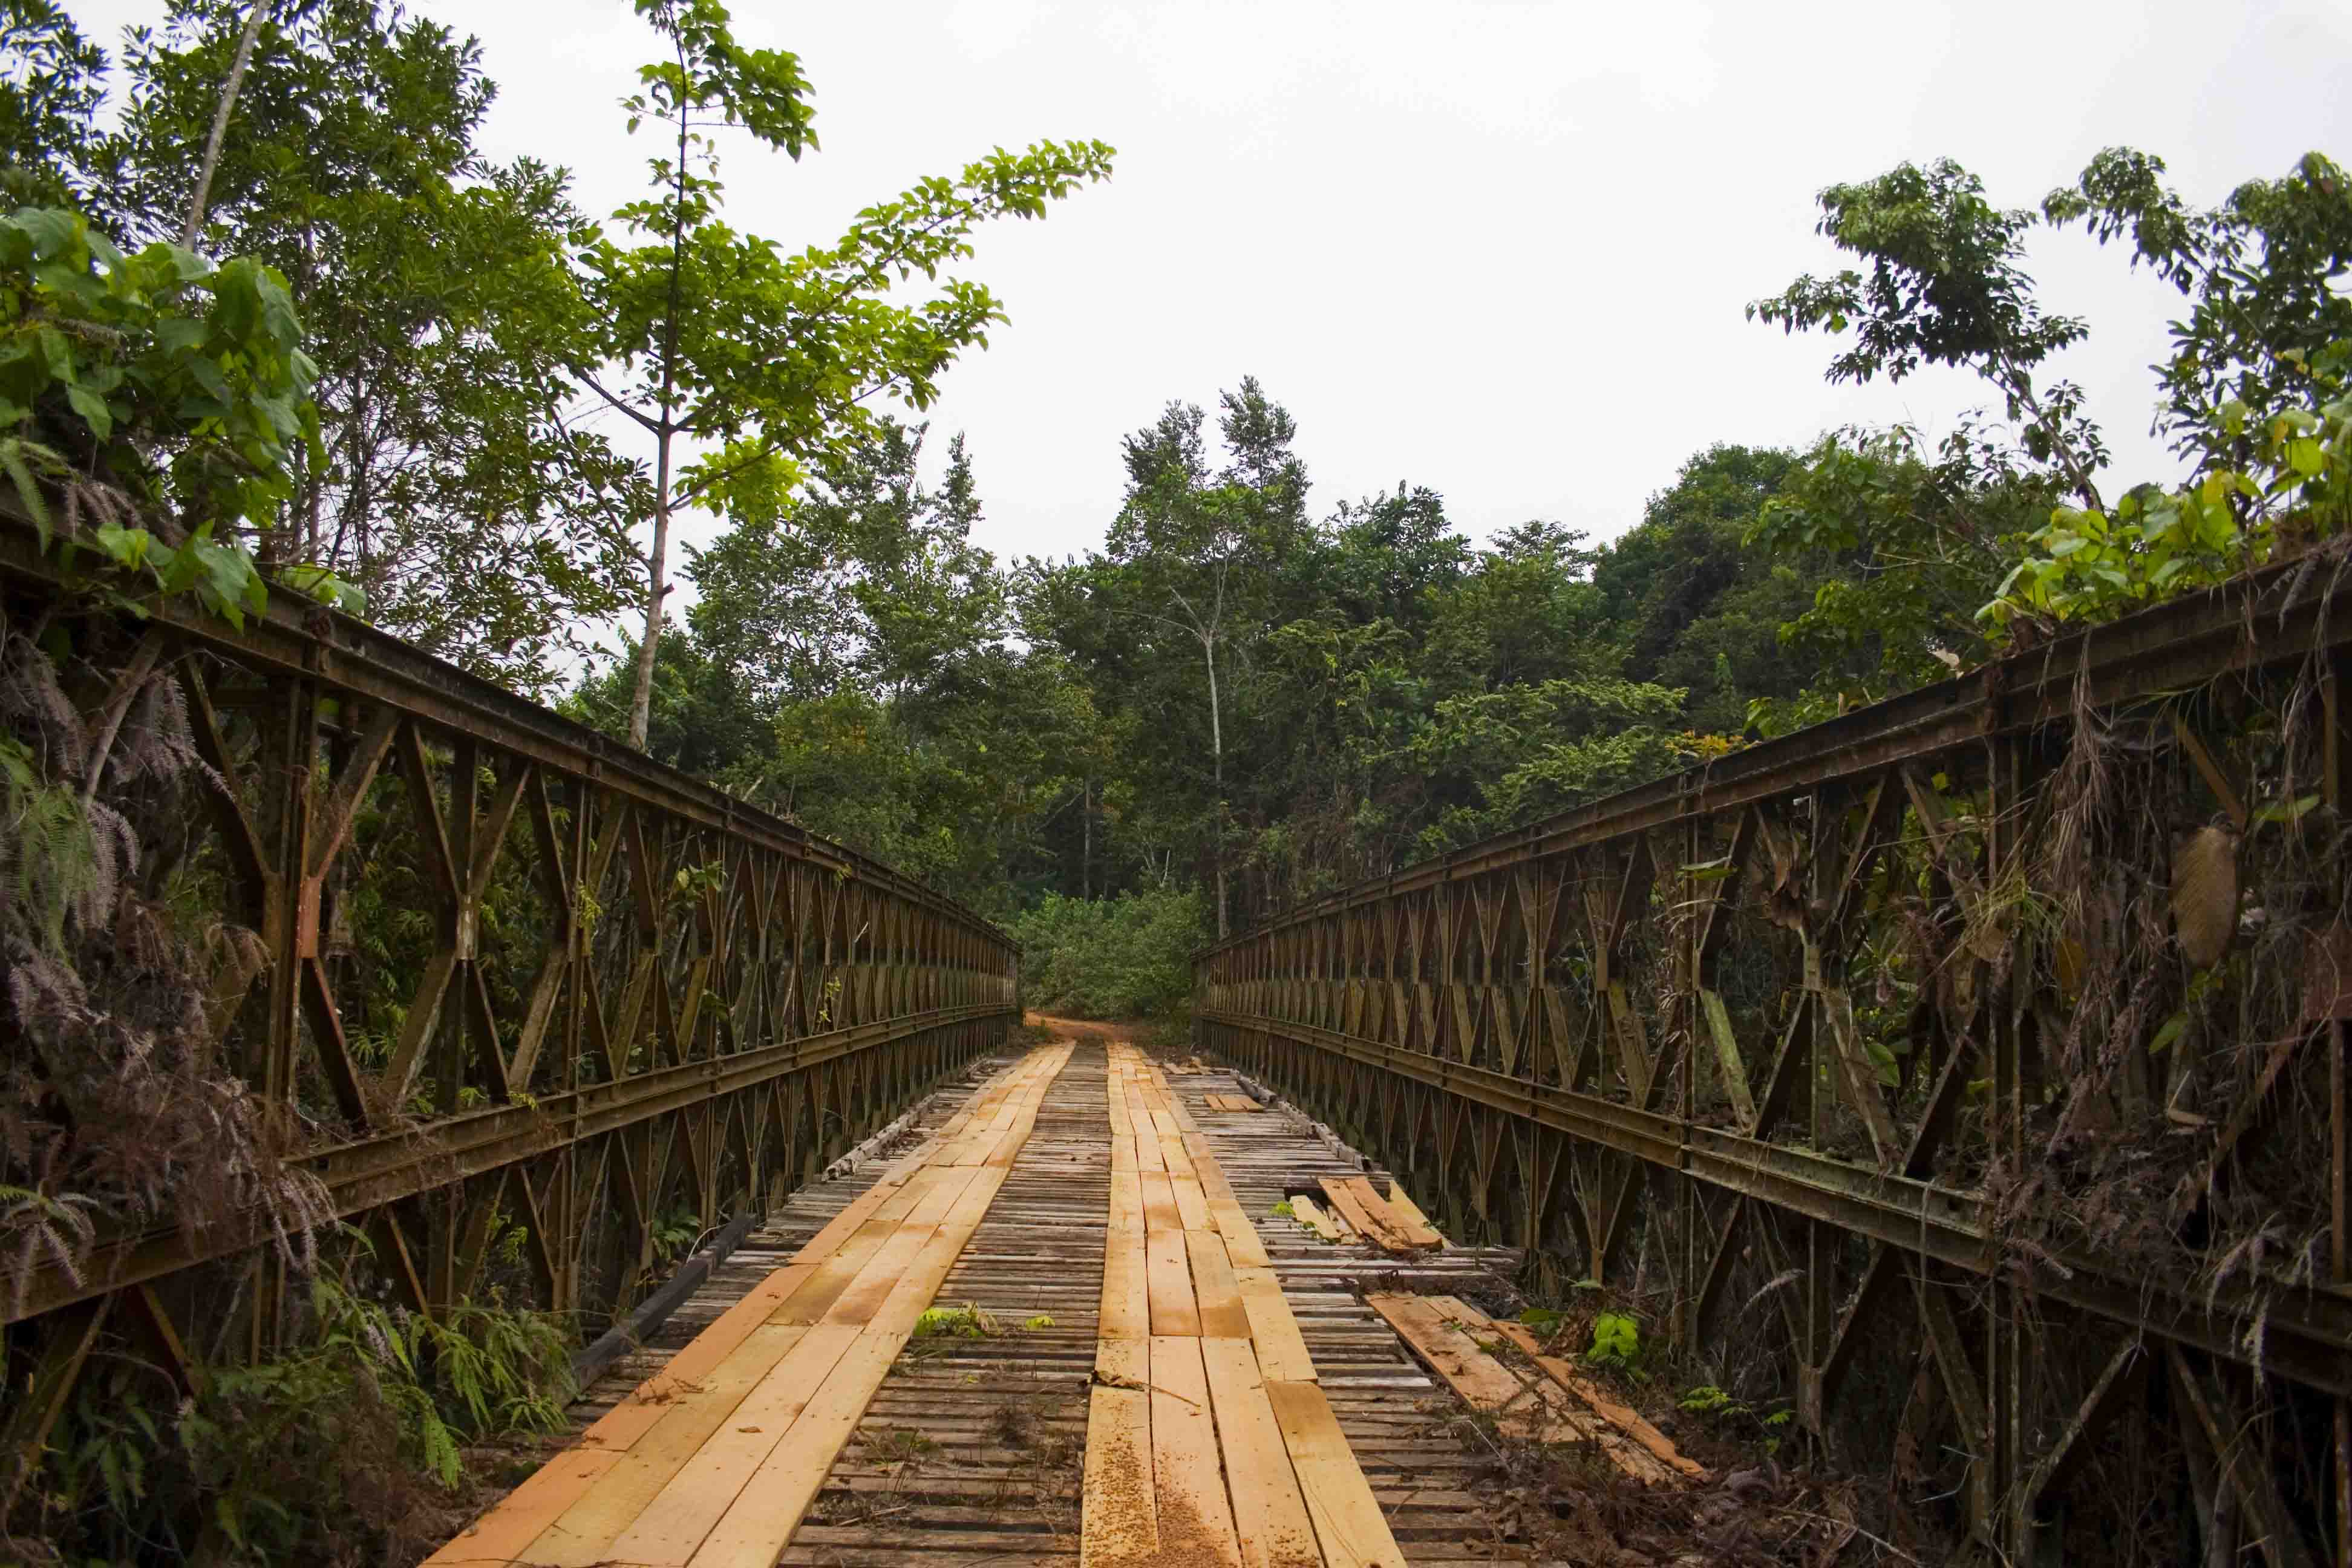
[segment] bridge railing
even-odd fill
[[[1572,1281],[1619,1290],[1743,1400],[1791,1399],[1801,1429],[1878,1460],[1897,1445],[1916,1494],[1948,1496],[1963,1527],[2020,1563],[2045,1542],[2202,1477],[2197,1497],[2279,1563],[2310,1561],[2308,1540],[2343,1536],[2352,1479],[2352,1292],[2347,1283],[2346,1022],[2352,1010],[2352,934],[2347,920],[2347,605],[2318,562],[2141,614],[1323,898],[1200,955],[1194,971],[1197,1043],[1276,1084],[1398,1170],[1454,1234],[1528,1247],[1532,1280],[1570,1297]]]
[[[6,1460],[39,1446],[95,1345],[126,1333],[185,1381],[195,1355],[265,1353],[301,1309],[289,1282],[310,1268],[425,1312],[483,1295],[571,1313],[587,1334],[619,1318],[701,1234],[773,1202],[886,1123],[931,1083],[1001,1041],[1015,1005],[1017,950],[1002,931],[909,878],[752,807],[355,621],[282,593],[241,626],[173,603],[141,621],[66,585],[26,527],[0,522],[0,580],[16,658],[70,644],[69,665],[103,677],[87,695],[93,719],[134,710],[193,755],[128,858],[145,910],[206,953],[201,1021],[169,1037],[202,1060],[181,1069],[257,1103],[237,1125],[266,1130],[268,1147],[238,1151],[249,1201],[193,1216],[164,1204],[141,1230],[103,1220],[84,1245],[24,1249],[1,1293],[11,1349]],[[48,1109],[50,1148],[70,1150],[84,1136],[72,1096]],[[66,1037],[10,1050],[73,1048]]]

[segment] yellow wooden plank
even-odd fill
[[[863,1332],[815,1394],[786,1435],[743,1485],[690,1556],[646,1558],[629,1551],[627,1542],[616,1542],[614,1557],[620,1563],[684,1563],[691,1568],[773,1568],[904,1343],[904,1336],[870,1331]]]
[[[1200,1335],[1201,1326],[1191,1279],[1185,1236],[1181,1230],[1160,1230],[1150,1233],[1146,1241],[1147,1290],[1152,1335]]]
[[[1191,1231],[1184,1236],[1202,1338],[1249,1339],[1252,1333],[1251,1323],[1239,1295],[1238,1283],[1221,1238],[1212,1231]]]
[[[869,1324],[875,1332],[898,1334],[902,1340],[911,1334],[923,1311],[932,1304],[943,1281],[977,1228],[1010,1172],[1001,1168],[983,1168],[889,1294]]]
[[[1098,1346],[1096,1384],[1090,1390],[1083,1480],[1080,1552],[1081,1568],[1147,1561],[1157,1557],[1159,1548],[1150,1437],[1148,1340],[1103,1341]]]
[[[875,1253],[898,1232],[906,1216],[948,1172],[936,1166],[918,1173],[874,1213],[871,1218],[831,1254],[779,1307],[769,1321],[806,1325],[818,1322],[863,1270]]]
[[[1098,1336],[1104,1339],[1143,1339],[1150,1332],[1148,1285],[1146,1241],[1139,1229],[1132,1233],[1114,1229],[1107,1235],[1104,1279],[1100,1301]]]
[[[1215,1423],[1198,1337],[1154,1335],[1150,1342],[1150,1407],[1152,1468],[1160,1551],[1169,1561],[1187,1564],[1240,1563],[1242,1560],[1222,1468]]]
[[[1269,1260],[1258,1232],[1236,1203],[1212,1203],[1211,1211],[1213,1226],[1223,1239],[1228,1256],[1236,1268],[1265,1266]]]
[[[793,1262],[815,1265],[827,1259],[867,1222],[883,1204],[900,1192],[915,1172],[909,1169],[892,1183],[879,1182],[851,1202],[795,1254]]]
[[[1436,1237],[1435,1245],[1444,1246],[1444,1239],[1423,1211],[1415,1205],[1399,1183],[1391,1179],[1387,1198],[1390,1208],[1409,1228],[1418,1226]]]
[[[1207,1200],[1198,1179],[1189,1172],[1171,1173],[1168,1179],[1177,1210],[1181,1228],[1190,1232],[1206,1231],[1213,1228]]]
[[[1273,1268],[1263,1266],[1235,1268],[1236,1282],[1264,1374],[1270,1381],[1317,1382],[1317,1373],[1294,1315],[1290,1310]]]
[[[1403,1568],[1404,1560],[1380,1506],[1320,1388],[1313,1384],[1268,1381],[1264,1387],[1278,1425],[1328,1568]]]
[[[1009,1173],[976,1164],[1033,1130],[1038,1107],[1072,1052],[1068,1046],[1034,1054],[980,1094],[949,1124],[957,1138],[932,1141],[896,1161],[797,1253],[794,1263],[770,1275],[583,1436],[583,1446],[555,1458],[434,1559],[436,1564],[625,1561],[683,1563],[791,1433],[820,1392],[829,1397],[802,1449],[823,1436],[826,1422],[854,1426],[872,1386],[848,1406],[856,1380],[837,1381],[843,1362],[854,1359],[877,1385]],[[829,1311],[870,1322],[809,1322]],[[971,1170],[946,1163],[958,1158],[976,1162]]]
[[[835,1373],[865,1331],[856,1325],[812,1326],[713,1436],[599,1556],[582,1557],[581,1563],[614,1562],[635,1564],[677,1564],[687,1562]]]
[[[898,1233],[875,1252],[868,1263],[827,1310],[823,1321],[836,1323],[860,1323],[871,1321],[884,1300],[901,1284],[942,1224],[956,1212],[980,1174],[980,1167],[961,1167],[943,1174],[903,1221]]]
[[[1194,1166],[1194,1175],[1212,1210],[1221,1203],[1238,1203],[1236,1195],[1214,1160],[1213,1153],[1206,1145],[1206,1140],[1197,1135],[1187,1135],[1187,1147]]]
[[[1145,1171],[1139,1183],[1147,1231],[1186,1229],[1174,1193],[1171,1179],[1163,1173]]]
[[[577,1446],[587,1448],[626,1449],[660,1421],[680,1395],[729,1358],[815,1269],[815,1265],[795,1263],[773,1271],[675,1355],[661,1371],[646,1380],[583,1433]]]
[[[1200,1346],[1210,1393],[1242,1557],[1246,1568],[1320,1568],[1321,1556],[1308,1514],[1265,1386],[1258,1358],[1247,1340],[1204,1336]]]
[[[619,1448],[591,1450],[574,1447],[549,1460],[487,1513],[425,1561],[430,1568],[510,1568],[526,1561],[524,1554],[549,1524],[593,1489],[597,1480],[625,1456]]]
[[[638,1517],[740,1406],[808,1331],[798,1325],[762,1324],[723,1363],[686,1394],[667,1407],[659,1422],[621,1458],[578,1502],[566,1510],[519,1557],[536,1565],[592,1564],[605,1560],[610,1543]]]

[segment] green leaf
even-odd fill
[[[83,417],[99,441],[103,444],[110,439],[113,428],[113,416],[103,396],[83,385],[74,384],[67,388],[68,400],[74,410]]]
[[[2320,804],[2321,796],[2317,794],[2310,794],[2287,802],[2280,802],[2265,805],[2255,813],[2255,820],[2263,823],[2291,824],[2297,821]]]

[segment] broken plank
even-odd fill
[[[1360,1194],[1349,1178],[1321,1178],[1320,1185],[1332,1208],[1367,1239],[1391,1253],[1414,1250],[1398,1228],[1387,1219],[1385,1205],[1374,1198],[1367,1204],[1368,1185]],[[1355,1178],[1352,1183],[1360,1183],[1362,1178]],[[1379,1212],[1372,1207],[1378,1203]]]
[[[1352,1231],[1326,1211],[1312,1197],[1303,1194],[1295,1194],[1288,1198],[1294,1217],[1327,1242],[1339,1243],[1352,1236]]]
[[[1497,1322],[1491,1325],[1493,1331],[1527,1352],[1546,1375],[1645,1450],[1648,1457],[1675,1474],[1643,1476],[1654,1480],[1673,1480],[1676,1476],[1693,1480],[1706,1479],[1706,1469],[1679,1452],[1675,1445],[1637,1412],[1615,1400],[1566,1359],[1542,1353],[1533,1331],[1519,1323]]]
[[[1482,1348],[1463,1326],[1447,1319],[1430,1300],[1411,1294],[1372,1293],[1365,1299],[1411,1348],[1475,1410],[1496,1416],[1505,1428],[1542,1440],[1566,1440],[1585,1436],[1580,1430],[1553,1436],[1541,1418],[1540,1398],[1524,1379]]]
[[[1436,1238],[1431,1245],[1441,1247],[1444,1245],[1444,1237],[1423,1212],[1407,1194],[1400,1183],[1391,1178],[1386,1200],[1391,1211],[1410,1227],[1420,1227]]]
[[[1414,1209],[1409,1216],[1380,1195],[1367,1177],[1348,1178],[1345,1184],[1349,1192],[1355,1195],[1377,1222],[1402,1237],[1408,1248],[1422,1249],[1442,1247],[1444,1239]]]

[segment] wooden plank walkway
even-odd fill
[[[898,1160],[780,1268],[720,1316],[669,1364],[590,1426],[576,1443],[427,1561],[437,1568],[513,1563],[573,1568],[616,1562],[681,1568],[769,1568],[781,1554],[867,1405],[1005,1181],[1072,1049],[1066,1045],[1037,1049],[986,1087],[935,1135]]]
[[[435,1564],[760,1562],[838,1568],[970,1568],[1022,1562],[1288,1564],[1505,1562],[1465,1485],[1476,1460],[1444,1426],[1454,1404],[1360,1297],[1363,1286],[1410,1271],[1421,1289],[1477,1293],[1512,1254],[1455,1248],[1399,1259],[1369,1244],[1330,1245],[1274,1209],[1286,1194],[1358,1176],[1388,1194],[1388,1176],[1322,1138],[1297,1114],[1224,1114],[1209,1096],[1248,1098],[1223,1071],[1171,1077],[1126,1047],[1081,1039],[1040,1082],[1041,1052],[984,1065],[972,1085],[929,1101],[903,1142],[862,1173],[798,1193],[640,1353],[625,1359],[580,1407],[587,1432],[437,1555]],[[959,1213],[972,1225],[920,1302],[891,1272],[927,1249],[898,1232]],[[891,1350],[853,1348],[894,1305],[907,1331]],[[1113,1548],[1122,1466],[1133,1531]],[[1163,1540],[1157,1474],[1181,1493]],[[995,1191],[975,1205],[969,1184],[992,1171]],[[936,1304],[934,1332],[914,1332],[923,1306]],[[854,1237],[866,1251],[856,1268],[840,1255]]]

